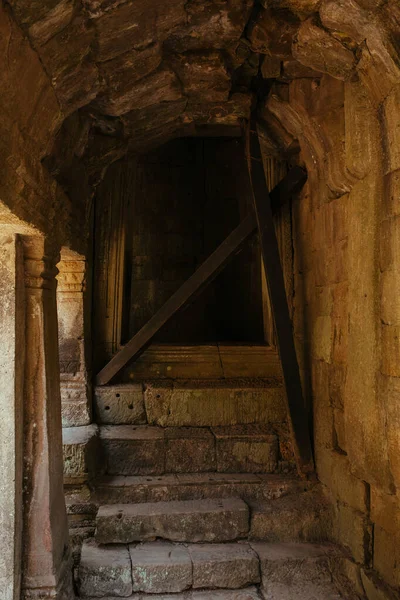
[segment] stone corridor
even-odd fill
[[[0,246],[0,549],[0,600],[66,600],[87,599],[222,600],[395,600],[400,598],[400,307],[400,0],[1,0],[0,9]],[[262,235],[253,232],[210,283],[164,325],[138,356],[122,365],[106,386],[96,384],[100,373],[242,222],[269,205],[268,193],[297,167],[308,178],[303,187],[271,208],[271,240],[277,240],[280,260],[270,266]],[[276,319],[287,305],[300,375],[300,433],[290,399],[295,372],[287,373]],[[269,274],[274,267],[282,279],[282,307],[274,305]],[[264,171],[265,205],[251,178],[254,164]],[[313,464],[302,470],[299,449],[300,436],[312,450]],[[248,151],[247,139],[260,140],[261,161]]]

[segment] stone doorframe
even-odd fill
[[[61,410],[56,299],[56,279],[59,250],[41,236],[20,236],[5,229],[0,238],[0,346],[2,350],[0,360],[0,405],[3,413],[0,422],[0,470],[2,477],[0,504],[0,587],[2,600],[27,600],[40,599],[69,600],[74,599],[66,512],[63,490],[63,471],[61,425]]]

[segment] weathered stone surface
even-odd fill
[[[229,427],[220,427],[212,429],[216,442],[217,470],[223,472],[266,473],[276,471],[278,456],[278,439],[276,435],[272,434],[270,428],[254,424],[246,426],[240,425]]]
[[[165,456],[164,431],[160,428],[154,427],[121,425],[119,426],[104,426],[100,428],[100,438],[106,461],[106,472],[111,475],[119,475],[162,474],[165,470]]]
[[[141,384],[133,384],[129,385],[120,385],[95,388],[94,395],[97,422],[104,424],[112,424],[116,425],[123,424],[129,424],[138,425],[146,423],[146,417],[144,405],[143,389]]]
[[[212,52],[203,54],[195,53],[178,55],[172,59],[172,65],[182,84],[185,95],[196,100],[196,102],[216,102],[228,100],[229,92],[231,86],[230,77],[225,66],[222,53]]]
[[[379,578],[372,570],[368,570],[362,569],[361,571],[362,583],[366,596],[368,600],[396,600],[396,593],[389,589]]]
[[[243,590],[231,591],[220,591],[216,590],[208,591],[194,591],[190,596],[190,600],[259,600],[259,596],[255,587],[251,587]]]
[[[178,53],[190,51],[228,48],[236,44],[241,36],[251,10],[252,4],[250,0],[242,0],[228,5],[211,1],[196,0],[185,5],[187,16],[184,25],[173,32],[169,37],[166,43],[168,49]]]
[[[154,594],[180,592],[192,586],[193,579],[192,574],[192,562],[188,551],[184,546],[176,545],[164,542],[153,542],[135,546],[130,546],[129,551],[132,564],[132,572],[133,592],[141,591]]]
[[[96,539],[98,543],[128,543],[136,541],[144,541],[159,537],[172,541],[207,542],[229,541],[246,535],[249,528],[249,512],[247,506],[242,500],[231,498],[230,499],[189,501],[132,505],[101,506],[97,516]]]
[[[283,11],[263,10],[260,14],[251,32],[250,37],[251,47],[254,52],[258,52],[283,59],[289,59],[292,55],[292,42],[300,23],[299,21],[292,13]]]
[[[329,503],[324,497],[321,491],[317,489],[295,494],[288,495],[268,502],[264,501],[250,501],[251,511],[251,525],[249,538],[271,542],[299,542],[303,541],[314,542],[324,541],[330,538],[332,516]]]
[[[128,548],[124,546],[109,546],[99,547],[92,540],[84,542],[82,547],[81,560],[79,570],[79,583],[80,593],[82,596],[101,597],[108,595],[112,596],[125,597],[130,595],[132,591],[131,563]]]
[[[129,49],[141,50],[153,43],[165,39],[167,33],[171,32],[175,26],[186,22],[183,0],[173,0],[166,5],[157,2],[149,6],[144,0],[138,2],[121,4],[98,19],[96,26],[98,34],[98,60],[105,61],[115,57]]]
[[[283,61],[282,68],[282,79],[290,80],[300,78],[309,78],[313,79],[322,77],[322,73],[314,70],[302,64],[295,60],[289,60]]]
[[[284,401],[284,391],[279,381],[273,382],[266,381],[263,388],[261,383],[251,387],[245,379],[241,386],[240,380],[231,387],[228,380],[224,387],[219,381],[212,385],[203,382],[177,383],[173,386],[160,383],[149,385],[145,391],[145,405],[149,423],[165,426],[210,426],[231,425],[243,423],[265,423],[285,420],[286,412]]]
[[[110,89],[106,95],[98,96],[94,104],[100,111],[112,116],[117,116],[125,114],[133,110],[140,110],[161,102],[170,102],[180,100],[182,96],[181,88],[178,80],[173,70],[160,68],[160,69],[147,77],[140,80],[136,84],[130,85],[124,88]]]
[[[350,550],[351,554],[357,562],[364,564],[368,564],[372,553],[372,526],[366,514],[365,514],[339,502],[334,506],[332,535],[334,540]]]
[[[355,58],[354,54],[324,30],[317,26],[311,18],[300,25],[297,36],[292,48],[294,58],[304,65],[321,72],[326,73],[338,79],[346,79],[350,77],[355,67]]]
[[[63,430],[63,447],[64,477],[80,477],[86,479],[92,478],[96,472],[99,446],[98,441],[98,429],[96,425],[87,425],[89,426],[65,428]]]
[[[1,282],[0,317],[0,341],[2,349],[0,361],[0,381],[2,389],[0,404],[2,415],[0,430],[2,442],[0,446],[0,464],[3,475],[0,517],[0,542],[3,549],[0,560],[0,589],[3,590],[4,600],[14,600],[20,596],[21,561],[22,504],[23,468],[23,426],[22,419],[15,416],[22,414],[23,406],[23,388],[24,374],[22,361],[18,368],[15,364],[15,359],[20,347],[24,345],[24,321],[23,317],[24,305],[23,257],[21,243],[14,235],[0,237],[0,278]]]
[[[249,584],[258,583],[260,578],[258,557],[248,544],[242,543],[234,544],[195,544],[188,547],[193,565],[193,588],[229,588],[233,589],[243,587]]]
[[[181,427],[177,428],[167,428],[165,431],[165,470],[169,473],[194,473],[199,472],[214,471],[216,467],[215,444],[214,438],[210,430],[202,428],[192,428]]]
[[[299,480],[292,476],[272,475],[238,474],[208,473],[196,473],[175,475],[171,474],[160,476],[120,476],[114,477],[106,476],[96,481],[95,496],[97,504],[160,502],[172,501],[195,500],[207,498],[212,499],[236,497],[245,500],[269,500],[282,497],[287,494],[299,494],[305,489]]]
[[[317,471],[320,481],[329,487],[332,493],[339,499],[358,511],[368,513],[368,505],[369,501],[366,483],[351,474],[351,466],[346,455],[336,452],[327,450],[319,454],[320,459],[318,463]]]
[[[259,556],[261,567],[263,597],[267,600],[273,600],[280,597],[291,598],[295,600],[312,597],[330,600],[337,600],[341,597],[332,584],[332,579],[330,563],[336,556],[340,556],[339,552],[334,546],[305,544],[272,544],[252,543],[253,548]]]
[[[374,526],[373,547],[373,567],[387,583],[397,589],[400,584],[400,567],[399,534],[398,530],[394,532],[392,526],[390,532],[377,525]]]

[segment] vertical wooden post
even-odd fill
[[[302,476],[313,471],[314,467],[312,454],[308,416],[303,396],[298,363],[295,348],[293,334],[277,240],[272,215],[271,204],[265,177],[260,144],[257,131],[256,121],[253,116],[251,123],[249,137],[249,171],[253,192],[253,198],[266,277],[275,324],[277,343],[282,366],[286,390],[288,417],[292,432],[295,456],[299,472]]]

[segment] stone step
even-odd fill
[[[340,571],[340,566],[343,556],[340,550],[332,545],[247,543],[243,542],[219,544],[181,544],[159,541],[127,545],[98,546],[93,540],[87,540],[83,546],[78,581],[80,596],[86,598],[102,597],[107,599],[125,597],[137,600],[154,598],[160,600],[261,600],[335,600],[352,598],[351,592],[342,596],[334,583]],[[343,593],[343,577],[339,577],[341,589]],[[260,591],[254,587],[261,583]]]
[[[281,375],[267,378],[190,379],[172,380],[147,380],[140,383],[125,384],[97,387],[95,391],[95,414],[98,423],[119,425],[124,424],[141,425],[148,424],[177,427],[187,426],[194,427],[211,427],[253,423],[268,424],[286,421],[285,396],[283,381]]]
[[[99,445],[98,428],[96,424],[86,426],[63,428],[62,432],[63,440],[64,482],[67,484],[79,484],[90,480],[95,476],[99,466]]]
[[[94,596],[106,593],[120,596],[129,593],[163,594],[180,592],[190,589],[203,589],[212,588],[239,589],[260,582],[260,570],[258,556],[248,543],[206,544],[194,544],[186,545],[160,541],[127,546],[123,545],[113,545],[111,553],[108,546],[97,546],[92,539],[84,542],[79,570],[79,584],[81,595]]]
[[[167,427],[121,425],[117,426],[101,426],[100,431],[100,439],[105,458],[107,475],[160,475],[166,473],[224,472],[229,473],[273,473],[278,469],[279,448],[277,435],[268,426],[252,425],[207,428],[203,427]]]
[[[248,539],[270,542],[295,542],[299,541],[316,542],[325,541],[332,538],[331,526],[332,522],[331,506],[319,485],[299,494],[287,495],[278,499],[267,500],[248,500],[251,510],[251,526]]]
[[[151,540],[158,538],[181,542],[221,542],[230,541],[247,536],[249,529],[249,509],[245,502],[237,498],[151,503],[106,505],[100,507],[96,519],[96,542],[102,544],[125,543]]]
[[[218,473],[191,473],[186,474],[170,474],[158,476],[103,476],[95,481],[92,501],[100,504],[160,502],[238,497],[244,500],[270,500],[291,494],[298,495],[312,488],[315,484],[299,479],[296,475],[234,473],[230,474]]]
[[[337,600],[354,598],[351,594],[342,595],[333,583],[339,574],[342,555],[341,551],[336,546],[327,544],[289,543],[274,544],[262,543],[251,543],[252,547],[258,555],[260,561],[262,584],[261,589],[262,597],[266,600],[288,599],[293,600]]]

